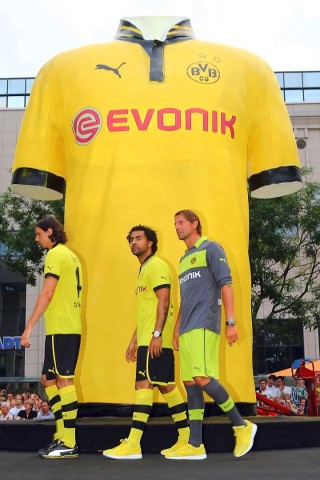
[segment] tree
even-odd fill
[[[50,214],[56,217],[59,221],[63,223],[64,209],[64,200],[47,202],[43,201],[32,200],[13,194],[9,188],[0,195],[0,240],[3,250],[1,259],[8,268],[24,277],[27,283],[34,286],[36,282],[37,273],[41,273],[43,269],[43,252],[35,242],[35,226],[38,220],[46,215]]]
[[[320,299],[320,227],[319,223],[320,213],[320,183],[309,181],[307,178],[301,190],[297,193],[274,199],[261,200],[249,198],[250,210],[250,237],[249,250],[252,279],[252,312],[255,335],[271,320],[282,319],[289,319],[302,320],[304,326],[311,328],[318,328],[320,319],[320,312],[318,307]],[[261,319],[261,306],[267,302],[268,306],[266,315]],[[310,175],[310,171],[304,170],[304,176]]]

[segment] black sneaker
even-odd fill
[[[62,441],[59,439],[53,439],[47,446],[43,448],[38,451],[39,456],[41,456],[49,454],[56,445]]]
[[[69,458],[77,458],[78,456],[78,448],[76,444],[74,447],[69,447],[65,445],[62,441],[58,441],[55,446],[53,446],[49,452],[42,455],[41,454],[42,458],[48,459]]]

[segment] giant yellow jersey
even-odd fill
[[[128,382],[134,382],[134,366],[125,364],[124,356],[135,322],[134,296],[130,293],[136,274],[136,263],[127,250],[126,234],[132,225],[144,223],[157,230],[161,244],[160,254],[176,272],[185,245],[177,240],[173,224],[173,216],[177,210],[188,208],[197,211],[202,221],[205,234],[222,245],[226,252],[232,273],[240,341],[231,348],[222,342],[220,363],[222,367],[220,378],[236,401],[255,405],[255,396],[252,373],[252,340],[250,294],[251,289],[248,256],[248,180],[253,195],[263,197],[282,195],[300,189],[299,161],[289,117],[273,72],[261,59],[250,53],[233,47],[196,40],[187,19],[169,29],[165,42],[145,40],[141,31],[128,21],[122,21],[115,39],[109,43],[88,46],[59,54],[43,66],[36,79],[24,117],[14,159],[12,185],[13,191],[35,198],[58,199],[65,193],[65,226],[71,247],[78,255],[84,267],[84,293],[83,310],[86,316],[77,377],[80,402],[128,403],[134,401],[134,392],[127,389]]]

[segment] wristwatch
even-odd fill
[[[156,338],[160,337],[162,334],[162,332],[156,330],[156,331],[153,332],[153,336]]]
[[[229,318],[226,322],[226,326],[235,326],[236,324],[235,320],[233,319],[235,318]]]

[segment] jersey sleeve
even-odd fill
[[[60,278],[62,266],[61,257],[54,249],[51,249],[47,254],[45,259],[44,272],[44,277],[53,276],[53,277],[58,279]]]
[[[278,82],[274,73],[266,63],[261,60],[259,75],[252,86],[252,107],[249,139],[248,144],[248,171],[249,185],[252,197],[261,198],[272,198],[296,192],[301,188],[300,162],[289,114],[283,100]]]
[[[212,241],[207,248],[207,262],[211,272],[220,288],[225,285],[232,285],[232,280],[230,268],[227,259],[226,255],[222,247],[218,244]]]
[[[171,277],[170,272],[168,268],[164,263],[160,262],[155,262],[152,269],[150,269],[149,276],[151,285],[154,291],[156,291],[160,289],[165,287],[170,288],[171,286]]]
[[[29,102],[24,115],[19,135],[13,164],[12,185],[12,191],[21,195],[40,200],[58,200],[63,197],[65,190],[65,179],[64,144],[59,127],[60,123],[59,118],[60,113],[59,104],[58,81],[52,69],[49,61],[39,72],[33,85]]]

